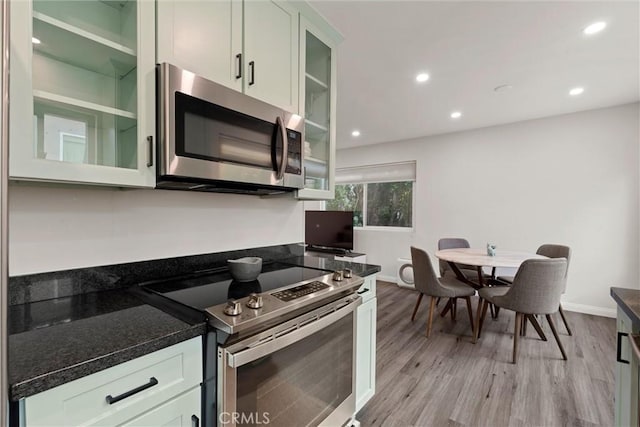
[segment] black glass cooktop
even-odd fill
[[[235,282],[227,272],[171,280],[143,285],[145,289],[162,295],[172,300],[200,310],[213,306],[224,303],[229,299],[243,298],[251,293],[263,293],[303,281],[313,279],[331,272],[276,263],[263,265],[263,271],[256,280],[248,282]]]

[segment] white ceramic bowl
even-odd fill
[[[227,260],[229,271],[233,279],[240,282],[252,281],[256,279],[261,272],[262,266],[262,258],[258,257],[244,257],[233,260]]]

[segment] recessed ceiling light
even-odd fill
[[[513,89],[513,86],[509,84],[505,84],[495,87],[494,90],[496,92],[505,92],[510,90]]]
[[[586,35],[590,35],[595,34],[605,29],[607,25],[605,21],[600,21],[591,24],[585,28],[584,27],[583,33]]]
[[[577,96],[583,93],[584,92],[584,88],[582,87],[575,87],[570,90],[569,93],[572,96]]]
[[[462,115],[462,113],[458,111],[455,111],[451,113],[450,117],[454,119],[457,119],[461,117]]]
[[[353,137],[357,137],[361,135],[359,134],[361,134],[359,130],[353,130],[355,131],[351,131],[353,132],[351,133]]]
[[[35,44],[40,44],[41,42],[38,38],[34,37],[32,37],[32,43]]]
[[[429,80],[429,74],[425,73],[421,73],[416,76],[416,81],[421,83],[426,81]]]

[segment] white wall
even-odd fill
[[[495,243],[498,248],[535,251],[542,243],[559,243],[571,246],[573,254],[567,291],[563,298],[564,308],[612,316],[615,305],[609,294],[609,286],[639,288],[639,193],[639,107],[638,103],[451,134],[342,150],[338,152],[337,167],[346,167],[412,160],[417,160],[415,226],[413,232],[357,231],[354,244],[357,251],[365,252],[369,263],[382,265],[382,277],[395,278],[396,258],[410,256],[409,245],[421,246],[433,255],[440,237],[466,237],[474,247],[484,247],[487,242]]]
[[[104,188],[36,186],[22,183],[10,185],[10,275],[16,275],[196,254],[298,242],[303,241],[303,203],[290,199],[235,195],[155,190],[123,190]]]

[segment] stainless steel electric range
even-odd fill
[[[206,319],[210,327],[205,340],[203,396],[203,418],[205,426],[260,426],[265,425],[301,427],[321,425],[342,426],[348,423],[355,411],[355,354],[356,308],[362,302],[356,290],[364,283],[362,278],[346,272],[330,272],[279,263],[265,264],[257,280],[246,282],[233,281],[228,272],[214,272],[143,284],[141,288],[152,302],[184,319]]]

